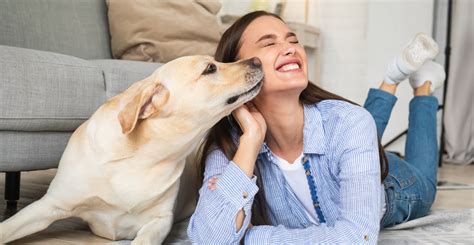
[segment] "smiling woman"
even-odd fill
[[[272,16],[261,16],[259,20],[251,23],[243,33],[242,38],[242,43],[237,59],[243,59],[255,56],[259,57],[262,61],[266,79],[262,93],[269,94],[293,90],[298,96],[308,83],[307,76],[307,58],[303,47],[300,45],[296,36],[281,20]],[[260,98],[266,98],[263,94]],[[285,55],[278,55],[283,52]]]
[[[436,152],[436,123],[435,119],[437,100],[428,94],[442,78],[436,65],[429,66],[427,60],[432,59],[438,51],[431,46],[418,45],[429,37],[421,35],[414,39],[402,56],[395,61],[403,70],[389,69],[386,78],[393,83],[382,82],[380,90],[370,90],[364,109],[339,96],[330,93],[308,82],[306,54],[297,37],[278,16],[262,11],[247,14],[239,19],[223,34],[215,55],[216,61],[229,62],[256,57],[261,60],[264,76],[263,85],[258,95],[251,101],[233,111],[231,115],[219,121],[210,131],[202,148],[201,167],[204,182],[196,210],[189,223],[188,232],[190,239],[197,243],[240,243],[243,239],[247,243],[279,244],[284,243],[376,243],[381,226],[386,227],[426,215],[434,199],[436,172],[436,154],[428,154],[424,151]],[[387,157],[379,143],[396,99],[393,95],[397,86],[394,81],[400,82],[412,73],[410,79],[417,80],[413,105],[414,117],[409,119],[416,125],[420,123],[429,125],[409,134],[408,139],[413,165],[388,153],[389,163],[396,167],[388,176]],[[412,199],[396,199],[405,196],[416,197]],[[415,62],[410,55],[421,58]]]

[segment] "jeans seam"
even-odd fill
[[[402,223],[408,222],[413,215],[412,216],[413,209],[413,205],[411,200],[407,200],[408,202],[408,212],[407,216],[403,221]]]
[[[385,189],[384,187],[385,197],[386,209],[381,221],[381,226],[383,227],[386,220],[393,216],[393,212],[394,208],[393,205],[393,201],[390,200],[390,196],[388,192],[390,187],[388,187]],[[383,186],[385,187],[385,185]]]

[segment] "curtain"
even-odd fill
[[[452,163],[467,164],[474,162],[474,17],[474,1],[468,0],[453,0],[451,44],[451,53],[448,83],[446,94],[444,123],[445,127],[445,146],[446,154],[443,161]]]

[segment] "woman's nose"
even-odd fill
[[[285,57],[286,56],[290,55],[294,55],[296,51],[296,49],[292,46],[287,46],[287,47],[284,52]]]

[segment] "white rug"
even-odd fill
[[[378,243],[383,245],[390,244],[398,245],[411,244],[474,244],[474,209],[438,209],[431,212],[428,216],[414,220],[383,230],[380,234]],[[186,232],[188,220],[183,222],[175,224],[170,234],[164,242],[164,244],[191,244],[187,237]],[[129,245],[130,241],[109,242],[110,245]]]
[[[439,210],[434,210],[427,216],[398,225],[384,230],[380,233],[379,240],[379,244],[465,244],[474,244],[474,209],[437,209]]]

